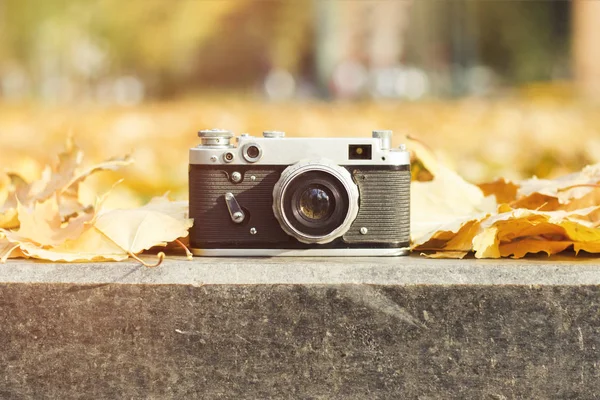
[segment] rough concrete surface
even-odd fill
[[[444,399],[597,398],[600,392],[600,267],[595,259],[530,259],[526,261],[429,260],[412,257],[393,258],[337,259],[217,259],[173,260],[154,270],[141,268],[132,263],[68,265],[16,261],[0,266],[0,399],[121,399],[221,398],[227,399]]]

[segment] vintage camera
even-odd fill
[[[410,159],[405,147],[391,149],[392,131],[374,131],[371,138],[285,138],[283,132],[269,131],[258,137],[243,134],[237,138],[237,146],[230,143],[233,135],[230,131],[214,129],[199,131],[201,145],[190,149],[189,184],[190,217],[195,221],[190,233],[190,245],[195,255],[216,256],[387,256],[406,254],[409,249]]]

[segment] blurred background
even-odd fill
[[[28,180],[38,177],[44,164],[53,161],[70,134],[85,151],[88,163],[131,152],[137,163],[125,171],[126,182],[117,189],[114,201],[130,205],[169,190],[177,197],[186,198],[188,148],[197,143],[196,133],[199,129],[217,127],[259,135],[264,130],[285,130],[289,136],[369,136],[372,129],[393,129],[397,145],[408,135],[424,141],[463,176],[477,183],[501,176],[514,179],[532,176],[551,177],[600,162],[600,1],[390,0],[304,0],[300,1],[240,0],[128,0],[0,0],[0,170],[21,172]],[[90,183],[90,194],[115,177],[105,177]]]

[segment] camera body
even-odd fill
[[[213,129],[199,132],[201,145],[190,149],[189,184],[190,217],[195,221],[190,233],[190,246],[194,254],[208,256],[388,256],[407,254],[409,250],[410,226],[410,158],[404,146],[391,149],[392,131],[374,131],[371,138],[285,138],[284,132],[266,131],[261,138],[243,134],[237,138],[237,146],[230,143],[234,135],[229,131]]]

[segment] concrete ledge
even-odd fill
[[[600,285],[600,258],[587,257],[544,257],[521,260],[504,259],[500,260],[437,260],[411,256],[406,257],[354,258],[212,258],[196,257],[191,262],[182,257],[169,257],[160,267],[153,269],[144,267],[135,262],[109,263],[61,264],[21,260],[12,260],[5,264],[0,264],[0,282],[11,283],[54,283],[87,284],[119,283],[124,284],[176,284],[180,285],[241,284],[350,284],[404,285]]]
[[[433,260],[407,257],[402,258],[302,259],[171,259],[155,270],[128,263],[68,265],[14,261],[0,267],[0,399],[56,398],[141,399],[219,398],[228,399],[430,399],[595,398],[600,392],[600,269],[596,259],[544,258],[523,261]]]

